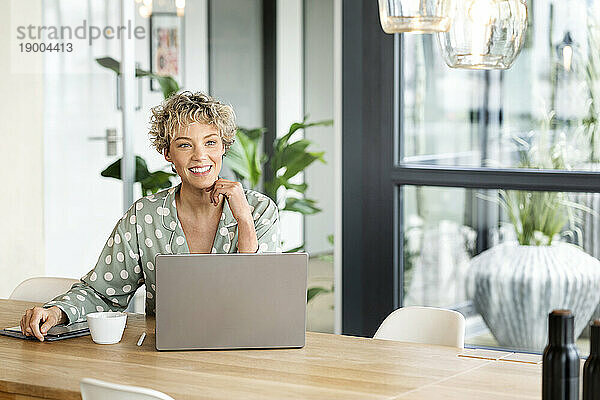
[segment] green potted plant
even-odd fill
[[[316,161],[325,162],[323,158],[324,152],[314,152],[309,149],[312,143],[309,139],[302,139],[295,141],[290,141],[293,134],[302,129],[317,126],[327,126],[332,124],[331,120],[320,121],[308,123],[305,118],[303,122],[293,123],[286,134],[274,140],[272,155],[261,154],[259,150],[264,129],[239,129],[236,135],[236,141],[229,150],[224,160],[225,164],[231,169],[237,180],[247,182],[250,187],[258,190],[262,180],[262,191],[276,202],[281,211],[297,212],[306,216],[320,212],[316,200],[299,196],[304,194],[308,186],[306,183],[297,184],[292,182],[296,176]],[[299,251],[303,249],[303,245],[288,251]],[[265,178],[264,170],[270,170],[269,178]]]
[[[593,211],[571,201],[567,193],[506,190],[500,190],[497,198],[485,198],[499,203],[507,215],[516,237],[516,241],[507,241],[499,244],[473,258],[468,273],[468,295],[501,346],[538,351],[543,350],[547,340],[547,315],[554,309],[570,309],[575,316],[575,335],[579,335],[587,324],[600,298],[600,262],[586,253],[579,247],[563,240],[573,235],[579,213]],[[560,152],[555,149],[550,153],[550,165],[532,162],[531,153],[523,152],[520,167],[534,169],[565,169]]]
[[[327,126],[332,124],[331,120],[308,123],[305,118],[303,122],[293,123],[285,135],[275,139],[270,157],[260,152],[260,148],[262,137],[265,132],[264,128],[250,129],[239,128],[236,134],[236,141],[229,150],[224,160],[225,164],[231,169],[235,176],[236,180],[245,182],[252,188],[261,190],[260,185],[262,180],[262,191],[276,202],[281,211],[294,212],[304,215],[310,215],[320,212],[316,200],[296,195],[305,193],[308,185],[304,183],[298,184],[292,183],[293,178],[316,161],[325,162],[323,158],[324,152],[314,152],[309,149],[312,143],[309,139],[302,139],[295,141],[290,141],[293,134],[300,130],[315,126]],[[319,295],[333,292],[333,287],[329,288],[316,286],[308,288],[306,301],[310,301]],[[304,250],[303,244],[286,252],[293,252]],[[269,178],[265,178],[264,170],[269,170]],[[328,240],[333,244],[333,235],[329,235]]]

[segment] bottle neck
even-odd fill
[[[549,319],[549,344],[554,345],[563,346],[571,344],[574,344],[574,319],[572,314],[566,315],[560,315],[550,314]]]

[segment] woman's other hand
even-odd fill
[[[210,187],[204,190],[210,193],[211,202],[216,206],[220,203],[219,195],[222,195],[227,198],[231,210],[234,217],[238,223],[244,221],[253,221],[251,208],[247,200],[241,183],[220,178]]]
[[[63,311],[55,306],[48,308],[36,307],[26,310],[20,322],[21,332],[27,336],[34,336],[41,341],[44,341],[44,336],[52,326],[66,322],[67,318]]]

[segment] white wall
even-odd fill
[[[303,89],[303,9],[301,0],[278,0],[276,5],[277,11],[277,26],[276,73],[277,119],[276,123],[277,137],[285,135],[292,123],[302,121],[304,113],[303,100],[304,96]],[[291,213],[283,211],[281,215],[281,236],[284,243],[284,249],[296,248],[303,243],[303,216],[297,213]],[[302,183],[304,178],[302,173],[291,183]],[[292,139],[298,139],[302,138],[302,133],[298,132]]]
[[[333,119],[333,62],[334,58],[333,47],[333,40],[334,0],[305,0],[304,31],[304,112],[309,115],[309,122]],[[314,254],[332,252],[333,246],[327,241],[327,236],[334,234],[334,162],[335,156],[333,127],[313,127],[306,130],[304,137],[313,142],[312,151],[325,151],[324,157],[326,164],[315,162],[306,169],[304,178],[308,186],[305,196],[317,200],[322,212],[305,218],[304,236],[307,250],[310,254]]]
[[[27,23],[38,24],[42,21],[41,0],[27,2],[5,1],[0,2],[0,54],[3,60],[0,64],[0,73],[2,77],[0,81],[0,118],[2,125],[0,132],[0,140],[3,156],[0,171],[2,210],[0,221],[0,298],[7,298],[18,283],[31,276],[44,275],[43,197],[43,166],[41,162],[43,149],[42,121],[43,101],[43,76],[39,74],[21,74],[11,70],[12,55],[16,49],[12,47],[10,38],[14,36],[16,27],[19,22],[11,18],[11,14],[27,13]],[[41,58],[30,57],[29,62],[34,64],[33,68],[41,69]]]

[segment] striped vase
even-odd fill
[[[600,300],[600,261],[584,252],[577,246],[560,242],[547,246],[522,246],[515,242],[506,242],[493,247],[472,259],[467,280],[468,296],[472,301],[498,342],[500,346],[526,350],[542,351],[547,341],[547,320],[549,312],[555,309],[570,309],[575,317],[575,334],[577,338],[590,319]]]

